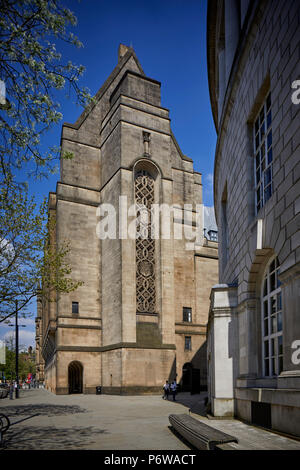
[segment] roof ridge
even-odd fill
[[[109,76],[102,85],[94,96],[94,101],[84,109],[80,115],[77,119],[74,124],[66,122],[63,123],[63,126],[71,127],[77,129],[79,128],[95,106],[104,94],[112,82],[117,76],[120,72],[126,63],[127,63],[131,56],[135,59],[138,68],[139,68],[141,75],[146,76],[133,48],[128,46],[128,49],[124,55],[120,59],[118,63],[113,70]]]

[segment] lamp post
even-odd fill
[[[15,333],[16,353],[16,382],[15,397],[16,399],[19,398],[19,335],[18,316],[18,300],[16,300],[16,308],[15,327]]]
[[[18,322],[18,300],[15,300],[15,348],[16,350],[15,355],[16,353],[15,360],[15,369],[16,379],[15,398],[19,398],[19,326],[24,327],[26,326],[24,325],[19,325]],[[9,326],[13,326],[12,324],[8,324]]]

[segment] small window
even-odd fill
[[[209,230],[208,233],[210,240],[213,241],[217,242],[218,240],[218,232],[213,230]]]
[[[191,336],[186,336],[185,339],[185,350],[191,351],[192,347],[191,346]]]
[[[72,314],[78,314],[79,312],[79,303],[77,302],[72,302]]]
[[[186,322],[192,322],[192,308],[188,307],[183,307],[183,321]]]

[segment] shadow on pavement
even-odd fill
[[[40,404],[30,404],[28,405],[24,405],[6,406],[4,410],[6,415],[10,418],[25,415],[35,415],[37,414],[45,416],[56,416],[73,414],[78,413],[83,413],[88,411],[76,405],[62,405]]]
[[[50,426],[41,427],[37,426],[19,426],[20,423],[38,415],[50,417],[66,415],[70,415],[87,412],[87,410],[75,405],[30,404],[22,405],[5,406],[5,413],[9,418],[11,422],[11,426],[4,436],[4,441],[2,449],[9,449],[13,450],[20,449],[32,450],[43,449],[43,450],[50,449],[64,450],[82,448],[93,442],[93,436],[106,433],[108,431],[90,427],[82,427],[62,428]]]
[[[203,393],[192,395],[188,392],[181,392],[176,395],[176,402],[181,404],[187,407],[190,412],[197,414],[201,416],[206,417],[206,409],[205,400],[207,396],[207,393]],[[169,396],[169,401],[173,401],[172,396]]]
[[[4,441],[2,449],[13,450],[58,450],[81,449],[87,448],[96,441],[97,436],[100,434],[108,434],[108,431],[91,427],[76,427],[68,428],[25,426],[27,427],[21,427],[16,426],[8,430],[4,437]]]

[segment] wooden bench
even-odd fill
[[[178,433],[198,450],[215,450],[217,445],[233,442],[238,442],[237,438],[230,435],[226,434],[221,431],[211,427],[200,421],[186,414],[175,415],[175,414],[169,415],[169,420],[172,426]]]

